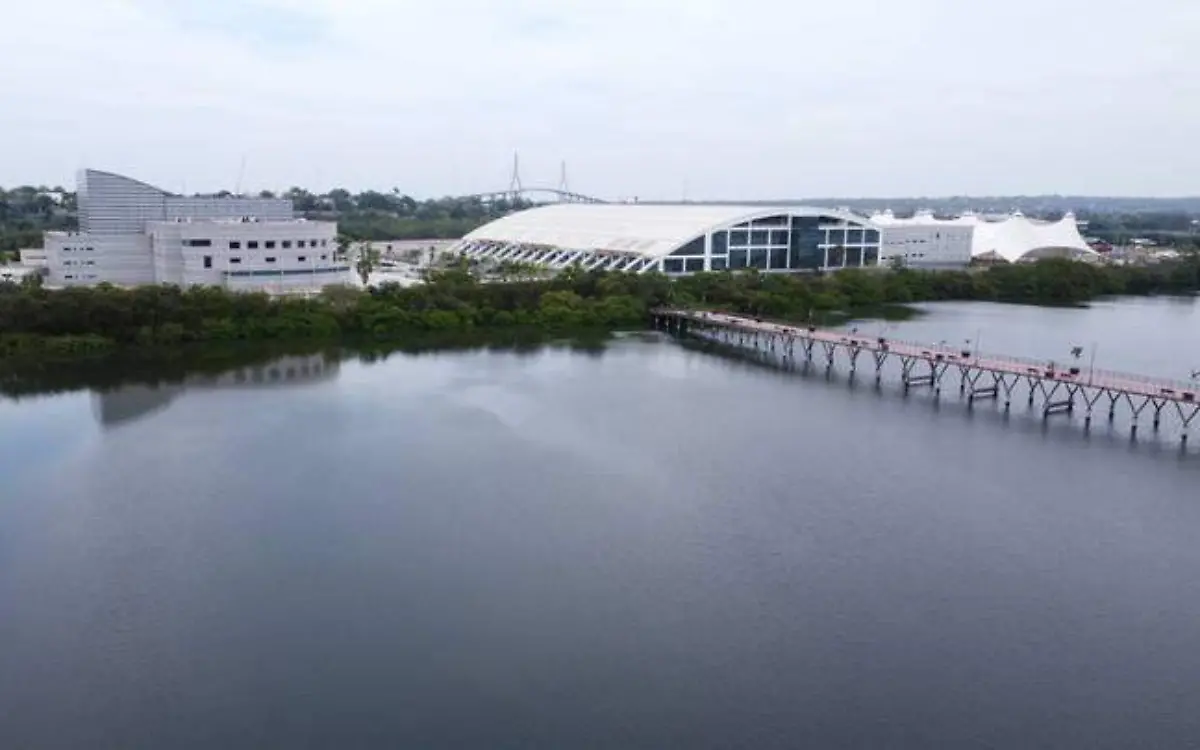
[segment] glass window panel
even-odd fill
[[[851,247],[846,249],[846,265],[852,267],[858,267],[862,265],[862,255],[861,248],[857,247]]]
[[[711,261],[711,269],[714,271],[722,271],[727,270],[727,259],[723,257],[718,258],[714,257]]]
[[[864,233],[862,229],[852,228],[847,231],[847,244],[862,244]]]
[[[761,218],[754,221],[754,226],[758,227],[769,226],[767,227],[780,226],[786,227],[789,223],[789,217],[786,215],[779,215],[775,216]]]
[[[770,268],[775,270],[788,268],[788,249],[785,247],[779,247],[770,249]]]
[[[786,230],[774,230],[770,232],[770,244],[775,245],[782,245],[786,246],[788,244],[789,236],[789,232]]]
[[[769,244],[769,232],[764,230],[753,230],[750,234],[750,244],[754,246],[760,246]]]
[[[712,255],[725,255],[728,247],[728,236],[726,232],[722,231],[723,232],[717,232],[712,235]]]
[[[731,250],[729,256],[729,267],[733,269],[739,269],[747,267],[747,250]]]
[[[880,234],[878,230],[870,229],[865,230],[865,236],[864,241],[868,244],[879,244],[880,240]]]
[[[699,237],[681,248],[671,253],[672,256],[703,256],[705,252],[705,237]]]
[[[690,272],[699,272],[704,270],[704,258],[690,258],[685,261],[685,271]]]
[[[732,247],[745,247],[748,243],[748,232],[743,230],[734,230],[729,233],[729,245]]]
[[[845,256],[845,249],[841,247],[835,247],[828,250],[828,266],[835,268],[844,266]]]
[[[789,268],[794,269],[803,269],[814,270],[820,267],[823,261],[823,253],[818,246],[824,241],[824,232],[819,228],[820,220],[814,217],[794,217],[793,221],[789,247]]]
[[[752,249],[750,252],[750,260],[749,265],[754,268],[761,269],[766,269],[768,261],[768,251],[765,249]]]
[[[826,242],[831,245],[837,246],[846,244],[845,230],[839,229],[829,230]]]
[[[669,258],[663,261],[663,269],[665,273],[680,273],[684,271],[683,259]]]
[[[879,252],[878,248],[872,247],[864,248],[864,265],[869,266],[874,266],[879,264]]]

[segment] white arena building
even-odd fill
[[[849,211],[816,207],[683,204],[560,204],[529,209],[501,218],[470,233],[452,250],[480,260],[529,262],[559,269],[577,263],[583,268],[676,274],[753,268],[765,272],[826,271],[888,264],[897,255],[910,265],[928,267],[965,267],[970,261],[970,229],[915,226],[885,228]]]
[[[1061,220],[1052,222],[1029,219],[1019,212],[999,217],[984,217],[971,213],[952,219],[937,219],[930,211],[920,211],[910,218],[898,218],[888,211],[871,216],[872,223],[883,228],[885,236],[895,231],[910,228],[939,228],[946,231],[960,231],[965,229],[971,232],[971,259],[983,262],[1004,262],[1013,263],[1051,257],[1096,257],[1095,251],[1089,247],[1080,234],[1073,214],[1067,212]]]
[[[350,282],[350,266],[336,259],[336,223],[295,219],[291,202],[285,199],[197,197],[178,196],[129,178],[94,170],[83,170],[78,177],[79,232],[50,232],[45,235],[47,284],[55,287],[96,285],[102,283],[124,286],[164,284],[217,286],[233,290],[285,293],[316,291],[327,285]]]

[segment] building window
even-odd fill
[[[770,250],[770,268],[774,270],[786,269],[788,266],[788,248],[786,247],[775,247]]]
[[[327,256],[326,254],[322,254],[320,257],[320,260],[325,261],[327,260]]]
[[[713,271],[723,271],[727,269],[727,259],[723,257],[718,258],[714,257],[711,261],[711,267]]]
[[[257,249],[260,244],[256,241],[247,241],[247,249]]]
[[[237,250],[241,248],[241,244],[240,241],[230,241],[228,244],[229,249],[233,250]]]
[[[327,245],[327,241],[326,239],[322,239],[321,241],[320,239],[320,246],[322,247],[326,247]]]
[[[203,267],[206,269],[212,269],[212,255],[204,255],[203,258]]]
[[[700,272],[704,270],[704,258],[690,258],[685,260],[685,271],[690,272]]]
[[[305,240],[297,240],[296,242],[296,246],[298,249],[306,247],[305,246]]]
[[[281,248],[284,249],[290,249],[292,244],[291,241],[285,240],[281,242]]]
[[[306,262],[307,260],[307,256],[298,256],[297,261],[301,263]]]
[[[732,269],[739,269],[747,267],[747,251],[743,249],[744,250],[731,250],[729,256],[729,267]]]
[[[277,258],[273,256],[269,256],[265,258],[265,262],[270,263],[275,263]]]
[[[93,247],[87,247],[84,249],[88,252],[94,252],[95,248]]]
[[[785,230],[774,230],[770,232],[770,244],[778,246],[784,246],[788,245],[789,239],[789,232]]]
[[[212,242],[208,239],[191,239],[189,240],[185,240],[183,244],[189,247],[211,247]]]
[[[674,258],[669,258],[664,260],[663,265],[663,269],[665,273],[682,273],[684,269],[684,263],[682,259]]]
[[[741,230],[736,230],[729,233],[729,243],[730,247],[745,247],[748,243],[748,232]]]
[[[276,245],[275,241],[264,241],[264,249],[274,249]]]
[[[749,265],[754,268],[761,269],[766,269],[768,266],[768,251],[765,249],[752,249],[750,252],[750,258]]]
[[[760,246],[769,244],[769,232],[764,230],[753,230],[750,234],[750,244],[753,246]]]
[[[228,260],[230,264],[240,264],[241,262],[241,258],[239,257],[232,257]]]
[[[70,274],[66,275],[63,277],[68,280],[73,280],[74,278],[74,276]]]

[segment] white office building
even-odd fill
[[[123,286],[150,284],[205,285],[237,290],[288,293],[316,291],[327,285],[351,281],[349,264],[336,258],[336,223],[295,219],[291,202],[285,199],[198,197],[177,196],[127,177],[86,169],[78,176],[79,232],[45,234],[47,285],[64,287],[108,283]]]

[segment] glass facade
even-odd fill
[[[789,224],[789,217],[786,215],[775,215],[777,216],[766,217],[754,220],[754,227],[773,227],[775,226],[787,228]]]
[[[705,252],[705,238],[701,236],[679,249],[671,253],[672,256],[704,256]]]
[[[808,271],[878,265],[880,254],[879,242],[881,234],[878,230],[850,224],[835,216],[813,216],[809,217],[778,215],[755,220],[715,231],[710,236],[696,238],[655,265],[665,273],[672,274],[703,272],[706,268],[715,272],[753,268],[763,271]]]
[[[821,221],[820,217],[793,217],[791,234],[789,246],[789,268],[796,270],[815,270],[821,267],[823,259],[819,246],[824,241],[824,234],[820,228]]]

